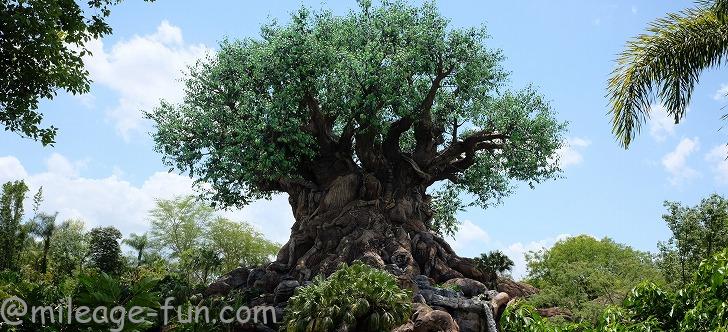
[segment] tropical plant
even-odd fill
[[[230,271],[241,266],[257,266],[269,262],[271,257],[277,253],[280,247],[279,245],[268,240],[248,223],[234,221],[224,218],[219,217],[214,219],[210,223],[205,235],[207,242],[206,246],[213,249],[218,252],[221,258],[221,269],[224,271]]]
[[[643,34],[629,42],[617,61],[617,65],[608,84],[608,93],[610,98],[613,132],[623,147],[627,148],[649,115],[655,96],[659,97],[669,115],[679,122],[684,116],[694,88],[703,70],[723,64],[728,54],[728,0],[703,0],[695,7],[671,14],[652,23],[647,34]]]
[[[40,272],[44,274],[47,272],[48,262],[48,257],[51,246],[51,241],[57,229],[56,220],[58,213],[52,214],[54,215],[43,213],[38,213],[33,220],[31,227],[31,234],[35,235],[41,238],[42,248],[42,253],[40,265]]]
[[[508,271],[511,271],[515,263],[506,255],[501,251],[496,250],[481,254],[480,256],[475,258],[476,263],[479,268],[484,271],[490,274],[502,274]]]
[[[136,251],[136,266],[138,267],[141,265],[143,256],[145,252],[149,246],[149,239],[147,233],[139,235],[132,233],[126,238],[122,242]]]
[[[88,255],[88,239],[83,221],[71,219],[63,222],[54,233],[50,246],[49,259],[51,267],[56,278],[61,278],[72,275],[76,271],[80,271]]]
[[[411,310],[411,292],[399,288],[394,276],[386,272],[371,267],[360,262],[356,262],[349,266],[344,265],[326,279],[318,276],[313,284],[297,289],[295,294],[289,301],[285,312],[284,325],[285,330],[289,332],[350,330],[363,331],[389,331],[407,321]]]

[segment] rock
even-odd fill
[[[443,284],[450,287],[454,286],[460,289],[461,292],[467,297],[472,297],[483,293],[487,291],[486,286],[482,283],[478,281],[472,279],[466,278],[456,278],[448,280]]]
[[[483,324],[482,320],[481,315],[475,312],[465,312],[461,313],[456,313],[453,318],[457,324],[461,331],[478,332],[486,332],[487,328]]]
[[[299,282],[296,280],[282,280],[276,287],[274,291],[274,303],[277,304],[287,301],[294,293],[296,288],[300,286]]]
[[[498,277],[497,281],[497,285],[496,289],[500,292],[504,292],[508,294],[511,298],[526,298],[539,292],[538,288],[532,286],[528,284],[514,281],[508,278]]]
[[[262,290],[268,293],[272,293],[280,281],[280,277],[277,272],[269,270],[261,277],[253,282],[253,288],[257,288]]]
[[[412,280],[416,283],[419,288],[424,289],[428,289],[432,288],[432,284],[435,282],[433,280],[424,275],[418,275],[412,278]]]
[[[250,269],[246,284],[250,288],[254,286],[255,282],[265,277],[266,273],[266,270],[262,268],[256,268],[251,270]]]
[[[405,272],[404,270],[395,264],[387,264],[386,266],[385,264],[384,270],[388,272],[393,275],[398,276],[402,276]]]
[[[426,302],[424,298],[421,294],[416,294],[413,298],[413,303],[417,303],[426,304]]]
[[[206,297],[218,295],[219,296],[225,296],[231,291],[232,287],[226,283],[221,281],[216,281],[209,285],[207,289],[203,292],[203,296]]]
[[[460,332],[459,327],[450,314],[441,310],[433,310],[417,317],[417,320],[414,321],[413,332]]]
[[[234,289],[242,287],[247,285],[247,281],[249,274],[249,269],[242,267],[233,270],[219,279],[223,281],[229,285]]]
[[[367,251],[360,259],[361,261],[366,264],[378,269],[384,269],[385,265],[385,264],[381,256],[371,251]]]
[[[277,271],[275,272],[283,273],[288,272],[289,268],[287,265],[276,261],[277,262],[273,262],[268,265],[268,270]]]
[[[504,292],[499,292],[495,297],[491,299],[491,306],[492,306],[496,322],[499,322],[501,317],[509,302],[511,298],[508,294]]]

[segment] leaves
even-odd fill
[[[289,300],[285,315],[284,325],[287,331],[329,331],[336,330],[345,326],[350,330],[373,331],[389,331],[407,321],[411,308],[411,296],[408,291],[399,288],[394,277],[386,272],[370,267],[358,261],[349,266],[344,265],[325,280],[319,276],[313,284],[297,289],[295,295]]]
[[[657,96],[662,102],[668,112],[678,123],[683,116],[690,101],[692,92],[701,72],[708,68],[717,67],[724,63],[728,52],[728,22],[725,18],[728,1],[722,0],[703,1],[698,7],[672,14],[651,23],[647,34],[642,34],[629,42],[617,61],[617,67],[613,72],[608,84],[608,95],[610,99],[613,131],[622,146],[627,148],[649,115],[650,108]]]

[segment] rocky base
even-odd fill
[[[392,267],[384,268],[397,277],[400,287],[410,289],[413,294],[413,313],[409,321],[393,331],[401,332],[453,331],[494,332],[499,331],[497,323],[511,298],[507,293],[490,290],[481,282],[466,278],[453,278],[437,286],[434,280],[423,275],[410,277]],[[237,326],[235,331],[276,331],[280,326],[271,322],[282,323],[284,310],[288,300],[298,287],[309,283],[299,281],[283,274],[275,272],[276,262],[265,268],[239,268],[220,278],[209,286],[202,295],[205,300],[227,295],[234,290],[245,290],[260,294],[250,301],[249,306],[274,306],[276,310],[276,317],[270,317],[268,325]]]

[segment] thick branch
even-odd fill
[[[435,77],[427,94],[420,107],[420,118],[414,124],[416,144],[415,150],[413,156],[415,161],[421,165],[426,165],[434,154],[435,150],[433,125],[431,109],[434,103],[438,91],[441,87],[441,82],[454,71],[455,66],[452,66],[444,71],[440,69]]]
[[[493,133],[485,130],[481,130],[470,135],[462,141],[457,141],[452,143],[435,158],[427,169],[429,174],[434,174],[432,182],[441,180],[454,178],[454,175],[465,170],[474,164],[475,160],[475,152],[482,150],[498,150],[504,148],[504,141],[508,139],[510,135],[499,133]]]

